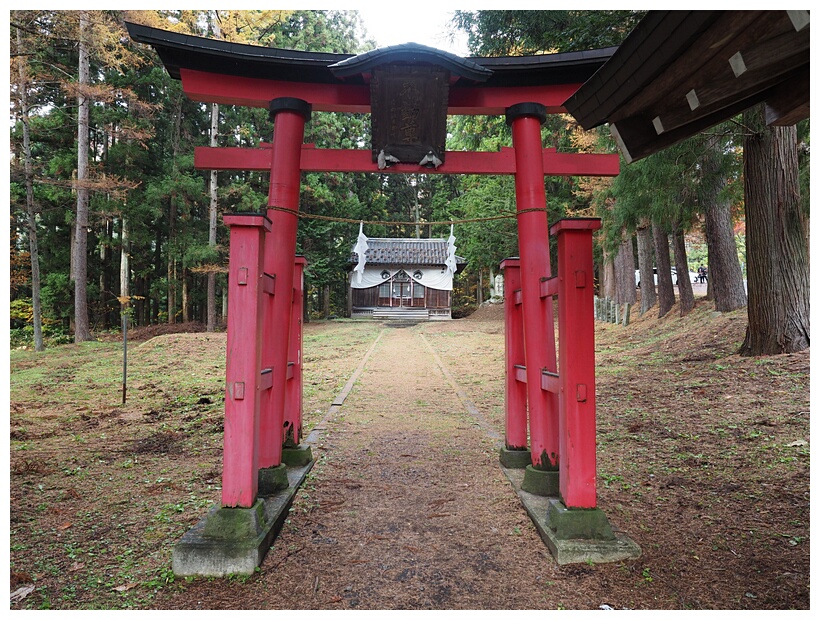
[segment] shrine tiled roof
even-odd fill
[[[437,239],[368,238],[367,243],[366,259],[367,263],[383,265],[444,265],[447,258],[448,250],[447,239]],[[357,252],[352,252],[350,262],[355,263],[359,260]],[[456,262],[460,265],[466,264],[466,259],[456,256]]]

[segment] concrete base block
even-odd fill
[[[268,496],[276,494],[289,486],[287,468],[284,463],[276,466],[260,469],[258,472],[258,490],[257,492],[259,496]]]
[[[547,497],[557,497],[559,493],[559,472],[556,470],[544,470],[536,469],[531,465],[527,465],[524,470],[524,476],[521,485],[522,490],[537,495]]]
[[[599,508],[587,509],[568,509],[558,498],[549,500],[546,522],[558,540],[579,539],[584,539],[605,541],[614,540],[615,536],[604,513]]]
[[[500,449],[499,458],[502,467],[508,468],[521,469],[525,468],[532,463],[530,450],[526,449],[521,449],[515,450],[504,447]]]
[[[616,562],[641,557],[641,548],[607,519],[602,511],[585,511],[588,515],[575,515],[569,514],[577,511],[568,509],[557,499],[533,494],[521,489],[525,474],[522,469],[502,468],[538,531],[542,540],[547,546],[556,562],[560,565],[586,562],[601,563]],[[582,530],[587,529],[590,523],[605,532],[607,528],[601,528],[603,519],[609,527],[612,538],[562,538],[557,535],[557,530],[561,528],[563,536],[569,534],[585,519],[589,520]],[[552,511],[552,522],[550,522],[550,511]]]
[[[172,555],[172,569],[176,576],[208,576],[221,577],[233,574],[251,575],[261,563],[283,525],[296,494],[315,461],[301,467],[285,468],[287,486],[271,496],[259,497],[252,508],[224,508],[217,504],[212,507],[207,516],[186,533],[174,548]]]
[[[289,467],[296,467],[305,465],[313,460],[311,448],[309,445],[301,444],[299,446],[283,448],[281,462]]]

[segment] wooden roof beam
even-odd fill
[[[761,13],[750,11],[724,15],[698,44],[691,47],[679,57],[647,88],[626,103],[611,117],[615,120],[632,116],[642,110],[650,110],[656,115],[671,102],[673,106],[690,103],[685,98],[694,90],[694,99],[702,105],[712,104],[724,97],[736,97],[738,87],[746,90],[760,84],[759,91],[767,88],[773,79],[808,61],[809,41],[808,28],[797,34],[784,11],[765,20],[750,14]],[[736,77],[731,59],[736,57],[740,53],[746,66],[746,72]],[[735,80],[743,78],[739,85]]]
[[[728,107],[740,97],[744,100],[750,99],[757,95],[759,101],[763,93],[769,92],[775,94],[784,84],[793,81],[802,70],[798,68],[789,76],[776,75],[764,81],[752,80],[745,88],[734,90],[730,95],[723,92],[713,93],[692,90],[684,96],[671,101],[664,109],[648,111],[652,116],[654,127],[658,135],[684,126],[701,117],[705,117],[720,112]],[[756,76],[761,78],[765,76],[765,72],[758,72]],[[707,99],[711,95],[717,98],[711,100]],[[696,105],[691,105],[694,98]]]
[[[810,97],[810,69],[806,68],[780,87],[776,94],[766,100],[765,118],[768,125],[779,126],[785,126],[792,125],[809,117]]]

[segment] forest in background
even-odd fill
[[[170,78],[153,50],[129,40],[125,21],[202,36],[291,49],[356,54],[373,48],[356,11],[11,11],[11,156],[10,286],[12,346],[89,340],[96,333],[119,329],[122,312],[136,325],[198,321],[218,330],[224,318],[227,229],[220,221],[225,212],[264,211],[269,179],[261,172],[206,172],[193,169],[194,146],[254,146],[271,139],[273,127],[266,110],[197,103],[185,98],[179,82]],[[683,274],[707,263],[710,274],[708,295],[720,312],[747,306],[746,279],[751,300],[759,293],[765,303],[750,310],[750,332],[771,333],[770,343],[746,334],[749,354],[784,352],[808,347],[809,121],[790,128],[766,129],[760,109],[754,109],[655,155],[622,168],[617,178],[545,178],[549,222],[570,216],[600,216],[604,223],[595,245],[599,294],[620,304],[636,302],[635,269],[648,276],[657,268],[659,286],[642,286],[640,312],[656,311],[661,318],[677,301],[685,314],[694,302],[689,279],[672,282],[671,267]],[[364,230],[369,237],[447,237],[450,226],[429,223],[488,218],[515,211],[514,182],[512,177],[304,173],[299,211],[332,218],[382,221]],[[451,27],[468,33],[471,53],[478,56],[520,55],[597,49],[620,44],[644,14],[630,11],[456,11]],[[777,279],[778,297],[769,300],[772,274],[746,267],[754,261],[746,244],[748,152],[772,141],[785,141],[790,175],[783,218],[790,235]],[[359,228],[351,222],[300,218],[297,251],[306,257],[307,313],[315,319],[345,314],[349,257]],[[455,230],[458,252],[469,263],[456,282],[454,316],[467,314],[490,295],[492,278],[504,258],[518,254],[515,218],[459,224]],[[362,148],[370,143],[369,115],[314,112],[304,139],[320,148]],[[448,117],[448,150],[494,150],[512,144],[510,131],[501,117]],[[550,115],[542,129],[543,143],[560,151],[617,152],[607,132],[582,130],[569,115]],[[772,251],[760,241],[758,253]],[[787,327],[784,316],[799,317]]]

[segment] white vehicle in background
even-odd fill
[[[678,284],[677,273],[675,267],[671,267],[671,275],[673,283],[676,287]],[[692,271],[688,272],[690,282],[694,284],[698,282],[698,274]],[[635,269],[635,275],[636,287],[640,289],[640,270]],[[653,268],[654,280],[656,287],[658,283],[658,275],[657,268]]]

